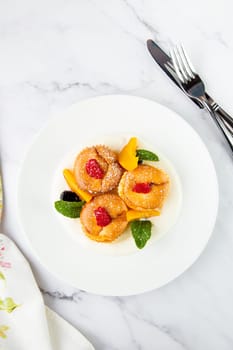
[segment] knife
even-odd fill
[[[181,86],[179,82],[179,79],[176,73],[171,59],[153,40],[149,39],[148,41],[147,39],[147,47],[151,55],[156,62],[172,81],[182,90]],[[232,132],[232,128],[231,127],[232,123],[232,119],[206,92],[205,95],[210,105],[214,108],[215,112],[221,119],[230,132]],[[194,99],[190,98],[195,104],[199,106],[199,108],[204,108],[202,104],[198,103],[199,102]]]

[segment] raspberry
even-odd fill
[[[136,183],[133,188],[133,191],[139,193],[149,193],[151,190],[151,185],[148,183]]]
[[[104,173],[98,162],[97,163],[96,159],[90,159],[86,164],[86,170],[88,174],[89,175],[94,178],[97,179],[102,179],[104,177]]]
[[[94,210],[94,212],[96,219],[97,225],[103,227],[108,225],[112,220],[110,216],[106,210],[106,209],[102,207],[98,207],[98,208]]]

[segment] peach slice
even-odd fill
[[[126,214],[126,217],[128,222],[139,219],[143,218],[147,218],[155,216],[159,216],[160,215],[160,211],[158,210],[150,210],[142,211],[132,210],[128,210]]]
[[[137,138],[136,137],[132,137],[129,141],[123,148],[120,152],[118,158],[118,160],[121,166],[125,169],[129,171],[131,171],[135,169],[138,165],[138,158],[136,155],[137,142]]]
[[[71,190],[77,194],[81,199],[87,202],[88,202],[92,199],[92,195],[89,193],[80,189],[77,184],[74,177],[73,173],[68,169],[64,169],[63,174],[65,179]]]

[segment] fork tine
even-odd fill
[[[190,59],[186,51],[182,45],[181,44],[181,48],[183,52],[184,56],[189,67],[192,72],[193,75],[197,74],[195,69],[192,64]]]
[[[180,70],[179,66],[179,62],[178,62],[176,54],[173,48],[172,50],[171,48],[170,53],[170,54],[175,70],[178,77],[181,81],[183,83],[187,82],[186,81],[185,77],[183,75]]]
[[[196,77],[195,76],[196,73],[191,63],[189,58],[188,57],[187,53],[185,51],[183,46],[181,44],[178,48],[180,55],[181,58],[184,66],[187,73],[192,79]]]
[[[184,77],[185,77],[186,81],[189,81],[191,78],[188,73],[185,67],[182,56],[181,55],[180,51],[178,46],[176,46],[174,50],[175,50],[175,52],[179,66],[179,68]]]

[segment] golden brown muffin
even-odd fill
[[[140,165],[135,169],[124,173],[119,184],[118,191],[119,195],[130,208],[137,210],[157,209],[161,209],[163,205],[164,201],[167,196],[169,189],[169,178],[167,174],[161,170],[157,168],[147,165]]]
[[[123,170],[117,161],[117,157],[116,153],[111,150],[107,147],[103,145],[98,145],[92,147],[86,148],[79,153],[75,161],[74,168],[74,173],[75,179],[78,185],[82,190],[87,191],[91,193],[98,194],[107,192],[112,190],[117,187],[121,177]]]
[[[125,204],[121,198],[117,195],[113,194],[102,194],[104,195],[99,195],[93,198],[90,202],[85,204],[81,212],[80,219],[83,229],[86,235],[93,240],[100,242],[110,242],[114,240],[122,234],[125,229],[127,225],[127,221],[126,216],[127,208]]]

